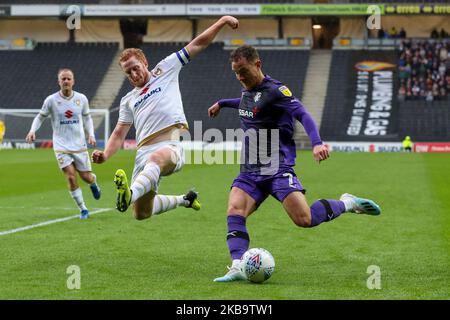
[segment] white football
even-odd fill
[[[245,252],[242,257],[241,268],[242,271],[246,276],[249,281],[257,283],[261,283],[265,281],[270,278],[274,271],[275,267],[275,261],[271,253],[265,249],[261,248],[252,248]]]

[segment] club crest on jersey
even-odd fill
[[[80,107],[81,101],[77,99],[76,101],[75,99],[75,103],[78,107],[79,105]]]
[[[284,86],[282,86],[277,89],[285,96],[290,97],[292,96],[292,92],[290,91],[288,87]]]
[[[261,92],[257,92],[255,96],[254,97],[254,101],[255,103],[259,101],[261,97],[262,93]]]
[[[134,108],[136,108],[143,102],[153,95],[157,93],[161,92],[161,87],[158,87],[145,94],[143,97],[136,101],[135,105],[134,103]]]
[[[152,70],[152,75],[155,77],[157,77],[161,75],[163,71],[162,70],[162,69],[158,67],[154,72]]]

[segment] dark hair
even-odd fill
[[[230,62],[236,61],[242,58],[246,58],[245,59],[250,62],[253,62],[259,59],[259,55],[256,49],[253,47],[249,45],[244,45],[240,47],[231,52],[230,57]]]

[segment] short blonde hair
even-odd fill
[[[59,75],[63,72],[71,72],[74,79],[74,73],[71,69],[67,68],[60,68],[58,71],[57,76],[59,80]]]
[[[119,64],[120,64],[125,61],[127,61],[130,57],[134,56],[135,57],[140,61],[145,64],[148,65],[148,63],[144,53],[141,49],[133,48],[129,48],[124,50],[123,50],[119,58]]]

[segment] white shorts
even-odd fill
[[[179,141],[174,140],[164,141],[158,143],[140,147],[137,151],[135,160],[135,164],[132,177],[131,184],[135,180],[138,175],[144,168],[147,163],[148,158],[150,154],[162,148],[169,147],[174,151],[174,159],[171,160],[176,164],[176,166],[172,173],[179,171],[184,166],[185,160],[184,151]]]
[[[77,171],[92,171],[88,151],[83,151],[85,152],[73,153],[65,153],[55,152],[55,154],[59,167],[62,169],[68,166],[73,163]]]

